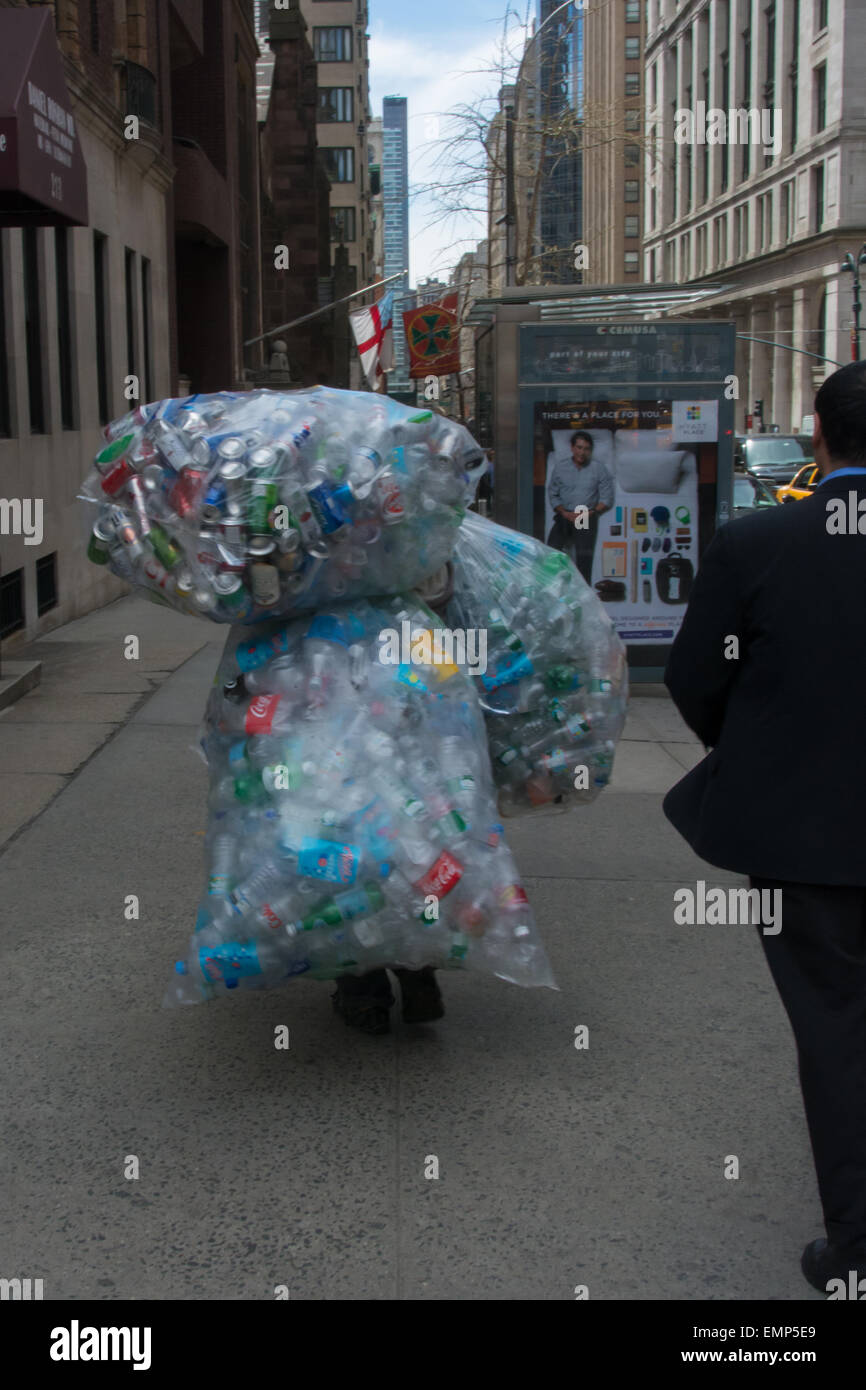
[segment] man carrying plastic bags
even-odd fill
[[[233,625],[208,703],[201,739],[210,770],[207,879],[187,956],[178,963],[166,1003],[191,1003],[270,988],[297,977],[337,981],[334,1006],[347,1023],[373,1033],[387,1032],[392,997],[387,968],[400,979],[406,1021],[429,1021],[443,1014],[435,969],[480,969],[520,985],[556,986],[498,816],[592,797],[606,783],[626,695],[622,650],[599,603],[564,556],[466,512],[484,456],[455,422],[369,394],[316,389],[292,393],[250,392],[157,403],[111,425],[83,495],[98,506],[88,553],[164,604]],[[474,627],[493,646],[492,665],[470,671],[438,625],[444,618]],[[391,636],[411,635],[411,651],[394,654]]]

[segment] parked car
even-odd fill
[[[733,483],[733,517],[756,509],[778,505],[777,496],[764,482],[746,471],[735,471]]]
[[[780,503],[788,503],[804,499],[810,496],[821,481],[821,474],[816,464],[812,463],[800,469],[789,484],[778,489],[777,496]]]
[[[812,462],[811,441],[803,435],[759,434],[755,435],[738,435],[735,440],[734,464],[777,488],[790,482],[799,469]]]

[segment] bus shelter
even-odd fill
[[[479,442],[494,450],[493,518],[498,522],[547,540],[554,520],[549,488],[554,475],[567,480],[575,464],[575,441],[581,461],[592,460],[604,485],[607,510],[592,520],[591,535],[583,537],[577,563],[608,611],[627,647],[633,680],[659,681],[690,595],[703,554],[716,528],[730,518],[733,480],[734,409],[738,386],[734,373],[735,328],[730,322],[660,318],[651,311],[635,314],[635,294],[614,313],[561,316],[546,322],[539,311],[553,302],[481,301],[490,318],[476,335],[476,411]]]

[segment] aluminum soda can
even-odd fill
[[[275,549],[275,543],[272,537],[268,535],[257,534],[250,537],[247,547],[247,551],[251,556],[258,557],[266,556],[272,553]]]
[[[277,444],[263,444],[251,450],[247,456],[247,460],[251,471],[259,477],[274,478],[283,470],[284,462],[288,456],[288,451],[284,446]]]
[[[132,519],[120,509],[115,508],[117,515],[112,517],[116,538],[123,547],[130,561],[135,561],[143,556],[144,550]]]
[[[158,450],[174,469],[179,472],[183,467],[193,462],[187,444],[179,430],[175,429],[163,419],[158,419],[153,422],[151,435]]]
[[[151,546],[157,558],[167,570],[175,569],[181,558],[181,550],[160,526],[152,524],[148,537]]]
[[[218,457],[225,462],[239,461],[244,458],[248,447],[244,439],[239,436],[227,436],[219,442],[216,450]],[[224,476],[222,467],[219,472]]]
[[[243,549],[245,537],[245,528],[240,518],[227,515],[219,527],[220,534],[226,545],[239,549]]]
[[[225,486],[220,481],[214,481],[207,490],[201,510],[202,520],[210,522],[218,522],[222,520],[226,507],[227,495]]]
[[[213,589],[223,606],[230,610],[238,610],[244,607],[246,599],[241,578],[235,574],[221,573],[215,576],[213,580]]]
[[[151,521],[146,510],[147,490],[140,476],[134,474],[128,481],[128,490],[139,524],[140,531],[143,536],[148,534],[151,529]]]
[[[271,515],[278,502],[278,491],[275,483],[263,481],[252,481],[249,487],[249,495],[247,501],[247,522],[251,530],[258,533],[265,533],[269,528]]]
[[[186,465],[181,471],[169,494],[170,502],[179,516],[186,517],[195,511],[207,490],[208,478],[207,470],[194,466]]]
[[[122,436],[143,427],[152,419],[156,409],[154,404],[140,405],[123,417],[104,426],[102,433],[104,438],[111,442]]]
[[[203,527],[199,530],[196,545],[196,560],[205,570],[215,572],[219,567],[222,559],[219,547],[219,538],[216,529],[212,527]]]
[[[123,458],[101,477],[101,488],[107,496],[115,497],[123,490],[133,475],[133,470]]]
[[[88,558],[93,563],[103,565],[108,563],[110,555],[110,542],[112,538],[112,534],[108,527],[98,521],[93,527],[87,551]]]

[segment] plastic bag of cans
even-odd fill
[[[439,620],[414,598],[396,598],[347,604],[293,622],[232,630],[209,699],[201,738],[210,769],[207,885],[186,959],[178,963],[166,1004],[194,1003],[240,989],[270,988],[296,976],[325,979],[387,965],[480,969],[521,985],[556,986],[498,816],[481,712],[470,681],[442,655],[430,633]],[[391,639],[405,621],[418,639],[412,662],[399,661]]]
[[[478,629],[487,635],[486,669],[476,677],[476,689],[486,720],[492,765],[503,816],[541,807],[561,807],[593,800],[610,779],[616,744],[622,730],[628,693],[626,651],[600,601],[567,556],[526,535],[509,530],[468,512],[461,526],[454,556],[454,594],[446,613],[451,628]]]
[[[105,428],[106,441],[82,490],[83,499],[97,504],[87,555],[162,603],[221,622],[252,623],[327,606],[339,598],[402,592],[420,583],[450,558],[463,504],[471,498],[485,460],[465,428],[433,412],[409,408],[378,394],[316,387],[305,391],[228,393],[167,400],[140,408]]]

